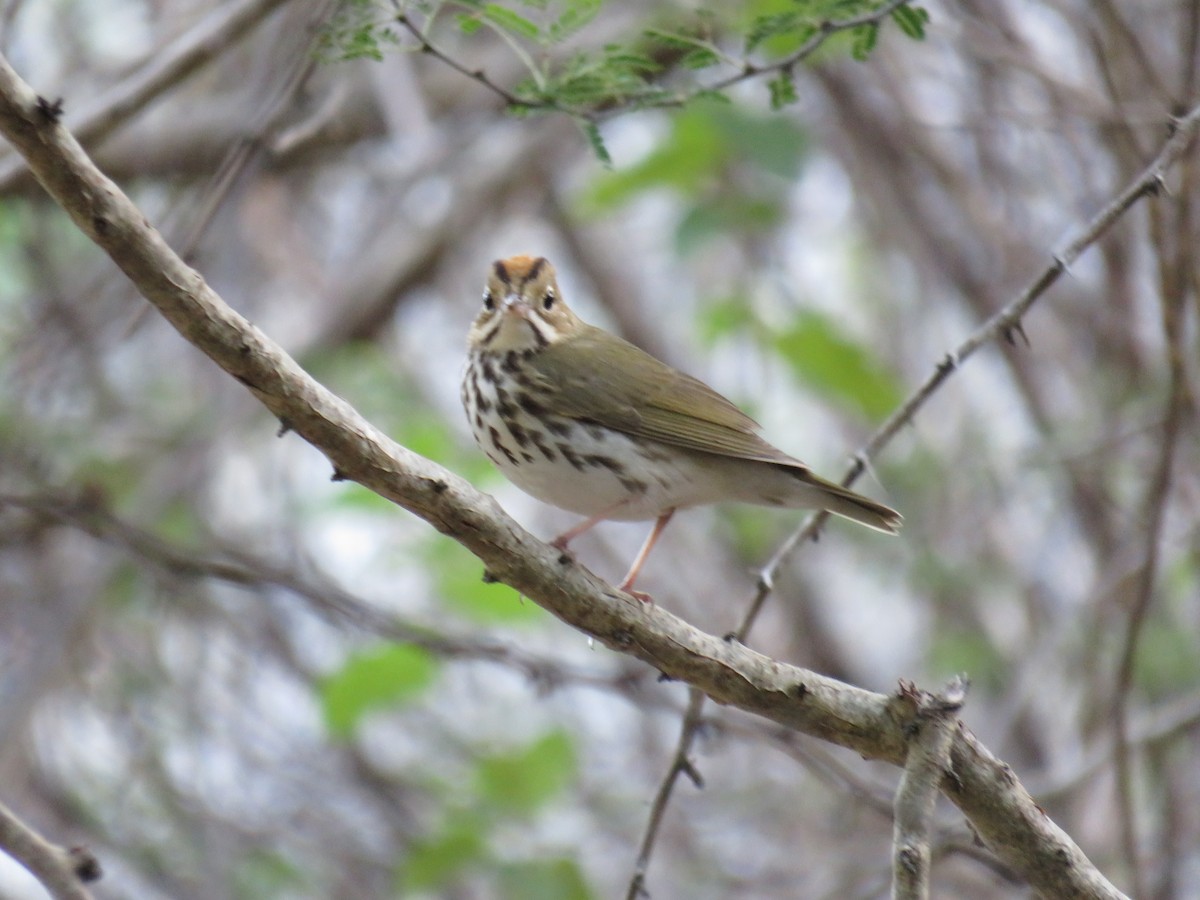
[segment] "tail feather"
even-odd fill
[[[839,485],[808,473],[804,480],[821,491],[821,508],[879,531],[891,534],[898,533],[903,517],[896,511],[889,507]]]

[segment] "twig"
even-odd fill
[[[889,0],[877,9],[842,20],[825,20],[817,24],[813,35],[792,53],[781,59],[768,63],[756,63],[747,59],[736,61],[737,72],[694,91],[666,96],[656,93],[647,97],[634,96],[627,102],[600,109],[567,105],[549,97],[523,98],[494,81],[481,69],[468,67],[434,45],[427,36],[402,10],[397,13],[395,20],[417,40],[421,52],[429,54],[459,73],[477,82],[502,99],[509,108],[555,111],[595,124],[626,112],[634,106],[640,109],[668,109],[683,106],[701,94],[723,91],[751,79],[791,70],[816,52],[829,38],[838,33],[860,27],[879,24],[896,10],[913,0]],[[531,74],[537,76],[536,68],[529,65]]]
[[[667,775],[661,783],[651,807],[650,814],[626,896],[627,900],[637,900],[648,895],[645,886],[645,877],[665,812],[676,782],[680,776],[686,774],[696,787],[703,787],[703,781],[687,755],[701,724],[700,712],[703,706],[705,697],[701,691],[692,688],[689,693],[689,703],[682,720],[682,730],[677,751]]]
[[[0,848],[34,875],[54,900],[91,900],[92,894],[84,887],[84,883],[98,880],[102,874],[99,863],[89,850],[82,847],[65,848],[51,843],[23,822],[4,804],[0,802]]]
[[[1051,262],[1024,291],[985,322],[937,365],[933,372],[858,450],[841,483],[846,486],[852,485],[866,470],[869,464],[912,419],[964,361],[985,345],[999,338],[1023,334],[1021,318],[1086,249],[1094,243],[1140,198],[1157,192],[1166,173],[1186,151],[1200,126],[1200,104],[1174,123],[1173,132],[1152,163],[1084,226],[1077,236],[1052,256]],[[744,642],[774,586],[779,571],[798,546],[816,537],[829,514],[821,511],[812,515],[795,531],[786,538],[758,574],[755,592],[734,634],[739,642]],[[674,758],[688,756],[694,728],[684,721]],[[668,796],[675,779],[672,766],[663,780]],[[693,714],[696,719],[702,714],[702,704]]]
[[[76,529],[123,552],[158,571],[179,579],[210,579],[243,588],[284,591],[302,599],[322,618],[372,635],[417,646],[448,659],[463,659],[507,666],[521,673],[546,691],[565,684],[626,692],[630,686],[627,672],[608,677],[573,668],[551,658],[538,656],[499,643],[452,635],[381,609],[336,585],[304,578],[269,561],[226,548],[216,555],[187,550],[114,515],[99,496],[55,494],[23,496],[0,493],[0,509],[18,509],[49,522]]]
[[[509,108],[550,109],[565,112],[570,112],[558,104],[547,100],[523,99],[489,78],[482,69],[470,69],[432,44],[421,29],[403,12],[398,12],[395,21],[411,34],[418,42],[420,52],[428,54],[459,73],[477,82],[501,98]]]
[[[515,524],[493,500],[456,475],[390,440],[346,403],[310,377],[284,350],[238,314],[171,250],[130,199],[96,167],[60,122],[53,105],[36,95],[0,55],[0,132],[21,152],[36,177],[85,235],[102,248],[178,332],[254,395],[269,411],[330,460],[335,477],[353,480],[410,511],[472,551],[493,574],[564,621],[615,650],[641,660],[717,700],[876,759],[899,765],[907,754],[893,699],[773,660],[738,643],[708,635],[666,611],[621,594]],[[951,752],[956,781],[943,789],[969,820],[983,841],[1038,891],[1049,896],[1107,898],[1121,897],[1066,833],[1039,809],[1008,767],[989,753],[968,731],[958,731]]]
[[[963,676],[956,676],[938,695],[932,695],[902,684],[901,691],[911,696],[916,708],[910,727],[912,736],[904,769],[894,800],[892,897],[896,900],[927,900],[932,856],[931,839],[933,815],[943,777],[954,777],[950,767],[950,753],[958,722],[957,715],[965,697],[968,684]]]
[[[1186,293],[1183,281],[1186,270],[1182,263],[1189,258],[1184,239],[1176,237],[1177,250],[1170,269],[1160,273],[1162,317],[1169,372],[1169,385],[1161,448],[1148,490],[1146,502],[1145,561],[1138,575],[1135,597],[1130,607],[1118,667],[1113,699],[1114,757],[1122,849],[1134,896],[1145,896],[1138,842],[1133,782],[1134,778],[1128,717],[1128,704],[1139,641],[1154,595],[1159,567],[1161,538],[1169,500],[1173,466],[1187,400],[1186,343],[1183,324],[1183,312]],[[1151,219],[1157,246],[1165,248],[1166,231],[1188,223],[1179,221],[1164,224],[1162,215],[1153,215]],[[1177,218],[1183,219],[1186,213],[1180,205]]]

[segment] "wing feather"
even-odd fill
[[[774,462],[806,469],[804,465],[766,442],[757,433],[759,425],[724,397],[696,379],[669,366],[631,344],[592,326],[584,326],[578,333],[550,345],[529,359],[547,393],[545,405],[558,415],[577,420],[591,420],[628,435],[651,439],[670,445],[737,458]]]

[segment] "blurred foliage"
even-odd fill
[[[440,597],[444,600],[448,608],[478,622],[511,625],[544,621],[547,613],[534,603],[526,602],[516,591],[504,584],[484,582],[484,572],[479,560],[458,544],[431,534],[422,555],[435,576]]]
[[[769,232],[785,219],[785,194],[779,189],[782,182],[794,180],[800,173],[807,150],[803,132],[795,122],[776,116],[765,115],[715,100],[700,100],[672,117],[670,132],[644,159],[622,170],[598,175],[579,198],[580,214],[593,218],[609,215],[648,191],[668,190],[685,202],[675,233],[676,247],[682,255],[698,250],[709,240],[731,234],[750,235]]]
[[[398,886],[403,896],[416,891],[438,891],[479,874],[488,884],[502,886],[499,896],[517,898],[546,896],[587,898],[591,896],[578,865],[570,860],[543,859],[518,862],[500,859],[494,850],[495,832],[515,827],[544,808],[576,778],[577,761],[572,738],[566,732],[554,731],[513,752],[480,755],[475,762],[469,807],[452,800],[442,812],[444,822],[412,843],[399,869]]]
[[[427,650],[411,645],[386,643],[356,651],[336,672],[324,679],[319,689],[322,709],[327,728],[333,736],[341,738],[349,737],[367,713],[414,700],[434,682],[440,664]]]
[[[378,0],[350,0],[323,34],[322,48],[326,58],[381,59],[386,50],[404,44],[397,31],[412,28],[427,51],[444,38],[438,31],[439,19],[451,18],[460,38],[469,39],[486,30],[503,38],[528,75],[513,86],[498,85],[515,115],[552,110],[579,120],[597,157],[606,164],[612,161],[597,125],[601,117],[631,110],[659,107],[683,107],[699,99],[718,95],[732,84],[763,73],[771,107],[776,110],[797,100],[794,71],[799,55],[826,42],[826,52],[843,52],[865,61],[877,44],[881,22],[873,19],[843,30],[830,24],[866,18],[885,5],[884,0],[762,0],[739,7],[698,10],[685,15],[662,16],[665,24],[642,28],[635,34],[596,46],[551,52],[586,30],[604,7],[602,0],[527,0],[517,3],[411,0],[395,8]],[[901,34],[921,41],[930,14],[923,8],[906,3],[889,13]],[[744,56],[731,55],[711,35],[719,32],[741,34]],[[455,47],[449,57],[471,58],[470,49]],[[715,70],[717,74],[699,82],[695,73]],[[419,25],[409,17],[414,13],[422,19]],[[751,58],[758,51],[765,59]]]

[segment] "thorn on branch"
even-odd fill
[[[669,683],[674,682],[677,680],[665,672],[660,671],[657,681],[659,683]]]
[[[1017,346],[1017,339],[1018,335],[1027,349],[1032,345],[1023,326],[1023,321],[1019,319],[1013,323],[1005,327],[1002,331],[1002,335],[1006,342],[1011,346]]]
[[[447,491],[450,485],[443,479],[434,479],[431,483],[430,488],[435,495],[440,495]]]
[[[682,774],[686,775],[696,788],[703,790],[705,787],[705,782],[703,777],[699,771],[689,759],[683,758],[678,762],[677,767]]]
[[[958,357],[952,352],[947,354],[937,366],[937,370],[939,374],[946,375],[958,368]]]
[[[774,589],[773,574],[769,571],[764,569],[759,573],[756,586],[756,590],[760,595],[764,595],[772,593]]]
[[[46,98],[39,95],[36,101],[36,109],[46,124],[56,124],[61,120],[64,109],[64,98],[59,97],[52,101],[47,100]]]
[[[99,861],[89,848],[82,846],[72,846],[67,852],[69,863],[74,874],[82,883],[89,883],[97,881],[103,876],[103,871]]]
[[[484,569],[481,580],[484,584],[493,584],[499,582],[499,578],[489,570]]]
[[[731,631],[726,633],[722,636],[722,640],[726,643],[732,643],[738,640],[737,632]]]
[[[805,699],[810,692],[805,683],[801,682],[797,682],[793,689],[793,693],[796,699],[801,700]]]
[[[346,480],[348,476],[343,472],[340,469],[334,468],[330,480],[334,482],[338,482]]]
[[[281,417],[279,420],[279,427],[276,433],[276,438],[281,438],[291,431],[292,431],[292,425],[286,417]]]

